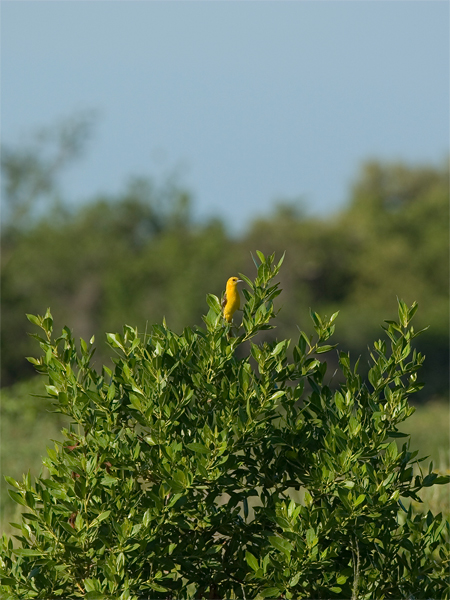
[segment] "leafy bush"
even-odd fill
[[[209,294],[205,329],[185,329],[181,335],[155,324],[147,334],[125,325],[123,335],[107,334],[109,345],[118,354],[113,372],[104,366],[100,374],[92,366],[93,340],[88,344],[82,339],[78,351],[70,330],[65,327],[60,337],[52,339],[52,315],[28,318],[43,329],[44,337],[36,336],[44,353],[39,359],[28,359],[49,379],[47,393],[54,400],[55,410],[71,417],[70,429],[63,430],[65,440],[49,450],[44,462],[50,477],[24,477],[22,483],[7,478],[11,497],[27,510],[16,526],[21,547],[15,548],[11,539],[2,538],[2,591],[7,598],[448,598],[448,527],[441,515],[415,514],[407,501],[417,500],[420,489],[448,482],[449,478],[433,472],[413,476],[413,466],[421,462],[410,452],[407,436],[397,428],[414,411],[407,398],[421,387],[416,377],[424,358],[410,348],[417,332],[409,325],[418,305],[409,308],[399,300],[399,321],[386,323],[389,342],[375,342],[367,383],[359,375],[346,352],[339,352],[339,362],[345,382],[332,391],[326,363],[320,357],[334,348],[329,343],[337,313],[326,319],[311,311],[316,338],[300,332],[292,363],[286,357],[289,340],[254,344],[251,340],[261,331],[272,327],[273,301],[280,292],[278,284],[271,284],[282,263],[258,253],[261,262],[254,283],[242,275],[250,290],[244,290],[245,304],[240,328],[223,323],[218,297]],[[393,438],[406,437],[399,452]]]

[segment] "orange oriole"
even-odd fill
[[[232,277],[227,280],[225,295],[222,300],[222,305],[223,313],[224,317],[229,324],[232,320],[233,314],[239,309],[240,305],[240,298],[239,293],[237,289],[237,284],[243,281],[236,277]]]

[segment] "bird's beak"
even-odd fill
[[[239,279],[238,279],[236,283],[243,282],[243,280]]]

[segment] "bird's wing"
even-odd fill
[[[227,303],[227,296],[226,292],[225,292],[222,299],[221,303],[222,309],[224,309]]]

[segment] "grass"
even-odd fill
[[[46,456],[46,446],[53,446],[51,440],[62,440],[61,429],[68,424],[67,417],[51,412],[52,406],[47,398],[38,397],[31,394],[41,395],[45,394],[44,378],[38,377],[29,381],[7,388],[2,389],[1,394],[0,455],[1,459],[0,494],[0,529],[2,533],[10,533],[9,521],[17,520],[22,508],[11,500],[8,493],[9,486],[4,479],[4,475],[10,476],[17,480],[22,481],[22,476],[30,471],[32,478],[38,476],[42,466],[42,458]]]
[[[417,406],[416,411],[403,425],[400,429],[405,432],[411,434],[411,449],[419,449],[421,456],[430,456],[436,468],[441,463],[448,466],[450,461],[450,407],[449,403],[443,400],[431,400],[425,404]]]
[[[427,403],[416,407],[416,412],[403,424],[402,431],[411,435],[411,450],[420,450],[416,458],[429,457],[415,467],[416,474],[420,474],[420,467],[426,475],[430,467],[432,471],[445,475],[450,475],[450,406],[447,400],[432,400]],[[414,501],[413,505],[416,510],[426,511],[430,510],[435,514],[441,512],[445,515],[450,516],[450,485],[436,485],[429,488],[424,488],[420,494],[423,504]],[[400,446],[403,439],[399,439]]]

